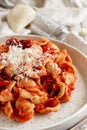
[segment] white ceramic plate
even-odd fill
[[[8,128],[12,130],[28,130],[26,129],[33,130],[65,130],[72,127],[74,125],[78,122],[84,117],[86,116],[87,110],[87,57],[78,50],[73,47],[70,46],[65,43],[58,41],[54,41],[54,40],[52,41],[60,47],[58,48],[66,48],[72,59],[75,66],[76,66],[77,70],[77,75],[78,79],[76,83],[76,88],[74,92],[73,90],[72,97],[72,98],[70,102],[62,104],[60,110],[60,111],[43,115],[34,116],[31,120],[23,124],[12,121],[9,120],[6,116],[1,113],[0,114],[0,127]],[[21,39],[31,38],[36,39],[41,38],[37,36],[14,36]],[[0,39],[0,43],[4,42],[8,37],[5,37]]]

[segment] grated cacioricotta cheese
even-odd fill
[[[42,49],[39,45],[35,45],[35,44],[33,45],[29,48],[24,49],[20,48],[17,46],[12,46],[10,45],[9,47],[9,51],[5,53],[3,53],[0,55],[1,63],[5,64],[5,66],[11,65],[14,66],[15,71],[15,75],[20,76],[18,77],[23,77],[23,75],[30,76],[34,75],[32,74],[37,74],[41,72],[41,70],[35,69],[33,68],[35,67],[37,68],[39,66],[45,65],[47,61],[45,60],[47,56],[48,57],[52,57],[52,55],[47,53],[44,53],[44,55]]]

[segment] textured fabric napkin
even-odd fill
[[[10,9],[14,6],[20,3],[24,3],[33,7],[37,7],[40,11],[44,12],[47,16],[51,18],[56,22],[59,24],[59,23],[67,27],[68,27],[69,32],[73,32],[75,34],[79,35],[87,41],[87,10],[87,1],[85,0],[54,0],[0,0],[0,22],[0,37],[8,35],[15,34],[9,27],[7,23],[6,16],[9,10]],[[18,33],[20,34],[26,34],[30,33],[30,30],[25,28]]]

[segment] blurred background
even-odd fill
[[[8,25],[6,18],[6,16],[8,13],[8,11],[16,5],[20,3],[24,3],[33,7],[35,7],[39,9],[40,11],[44,12],[47,16],[51,18],[55,21],[66,27],[68,27],[67,28],[69,32],[73,32],[76,36],[77,35],[84,40],[87,41],[87,0],[0,0],[0,37],[3,36],[9,35],[11,34],[15,34]],[[26,34],[30,33],[30,30],[28,29],[24,29],[22,30],[21,30],[20,34]]]

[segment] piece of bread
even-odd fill
[[[7,20],[9,25],[14,32],[18,32],[22,30],[23,28],[34,20],[35,16],[35,12],[30,6],[22,4],[20,4],[16,6],[10,10],[7,16]]]

